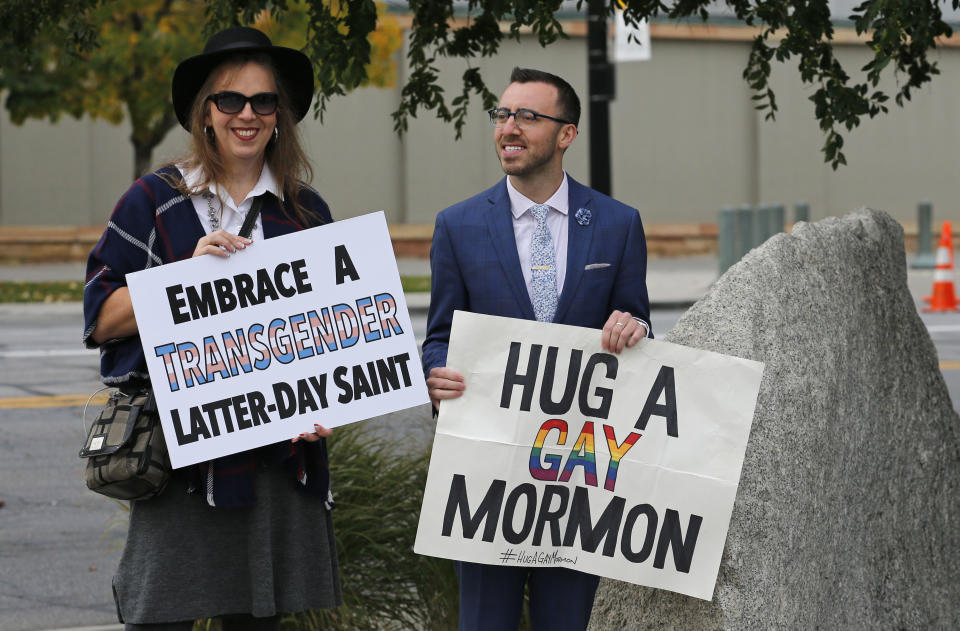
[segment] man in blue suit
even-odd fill
[[[443,400],[460,396],[466,387],[463,375],[445,364],[454,309],[601,329],[601,345],[608,352],[618,353],[650,334],[649,305],[645,281],[647,248],[638,211],[573,181],[562,169],[563,154],[576,137],[581,105],[572,87],[560,77],[536,70],[515,68],[497,107],[488,113],[494,125],[495,148],[506,177],[493,187],[438,214],[431,249],[432,290],[427,333],[423,346],[423,363],[432,402],[437,409]],[[516,631],[521,613],[525,586],[529,580],[531,620],[534,630],[583,630],[587,626],[599,577],[564,568],[542,567],[510,567],[458,562],[461,631]]]

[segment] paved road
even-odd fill
[[[82,350],[78,342],[79,312],[78,305],[0,306],[0,459],[0,496],[7,504],[0,511],[0,629],[6,631],[53,628],[116,622],[110,599],[110,579],[117,564],[124,512],[123,505],[87,491],[80,477],[81,469],[77,453],[83,438],[80,419],[83,406],[33,407],[28,397],[93,393],[99,386],[96,352]]]
[[[115,569],[124,528],[125,508],[119,503],[86,491],[81,479],[81,464],[76,455],[82,441],[81,416],[83,399],[99,387],[96,353],[82,349],[78,342],[80,313],[78,305],[0,306],[0,496],[7,504],[0,511],[0,631],[27,631],[84,626],[109,625],[116,622],[109,583]],[[960,314],[922,316],[940,353],[944,373],[954,401],[960,400]],[[372,421],[385,427],[403,423],[417,427],[424,441],[431,439],[426,409],[416,408],[393,418]],[[662,334],[670,330],[682,311],[659,311],[652,315],[657,332]],[[423,316],[414,319],[415,335],[423,337]]]

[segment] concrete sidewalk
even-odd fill
[[[83,281],[85,272],[85,263],[28,263],[26,264],[0,264],[0,282],[42,282],[65,281]]]

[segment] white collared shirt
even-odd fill
[[[562,291],[566,270],[568,239],[569,187],[567,174],[564,172],[563,180],[558,188],[545,203],[550,209],[547,214],[547,225],[553,241],[556,269],[557,292],[559,296]],[[506,182],[513,220],[513,225],[520,264],[528,294],[533,295],[531,284],[532,273],[530,261],[532,240],[537,221],[529,210],[535,203],[514,188],[508,175]],[[650,325],[640,317],[632,316],[636,321],[645,327],[645,336],[650,336]]]
[[[202,195],[192,195],[191,200],[206,234],[213,232],[209,209],[211,204],[215,213],[220,219],[220,228],[232,234],[238,234],[247,214],[251,208],[255,197],[270,191],[279,198],[278,185],[267,164],[264,163],[258,182],[238,205],[226,189],[213,182],[209,184],[208,191],[214,195],[210,200]],[[199,167],[190,171],[179,165],[186,186],[191,188],[199,183],[202,171]],[[256,242],[264,239],[262,220],[257,218],[250,238]]]
[[[563,179],[559,187],[545,203],[549,208],[546,221],[553,242],[556,270],[557,295],[562,292],[566,270],[568,239],[569,187],[567,175],[564,171]],[[531,281],[532,275],[530,259],[532,239],[536,226],[536,220],[529,210],[536,203],[517,191],[507,176],[506,182],[518,255],[524,280],[529,294],[532,295]]]

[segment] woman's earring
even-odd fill
[[[279,132],[278,127],[275,126],[273,133],[273,138],[274,142],[277,142],[279,138]]]
[[[206,125],[203,129],[205,136],[209,139],[213,139],[213,131],[212,126],[208,125]]]

